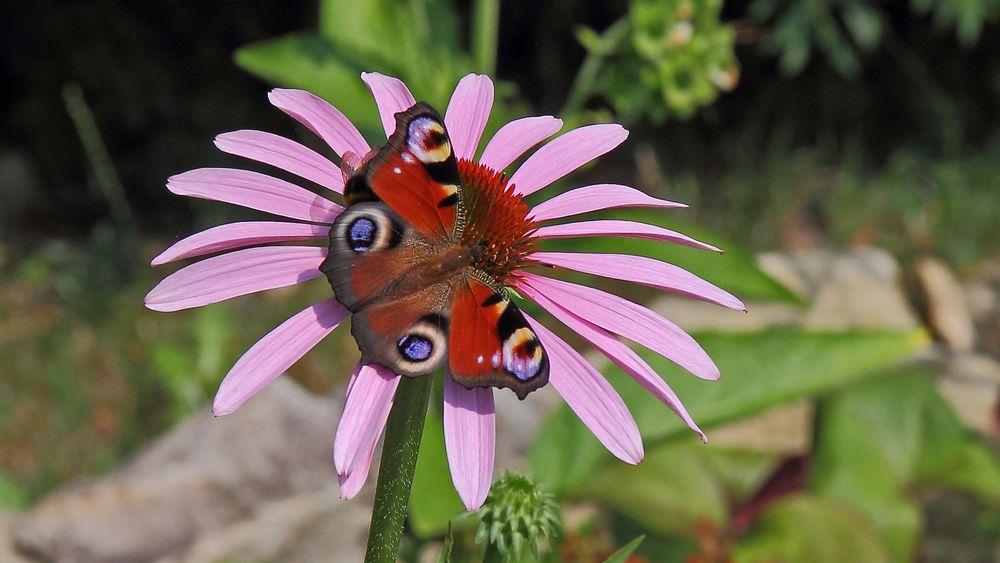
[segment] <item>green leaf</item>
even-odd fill
[[[922,482],[934,483],[968,492],[994,502],[1000,501],[1000,459],[971,431],[963,426],[946,402],[935,389],[926,394],[923,407],[924,431],[921,453],[916,469],[917,479]],[[928,386],[932,386],[928,375]]]
[[[635,467],[622,464],[608,464],[588,480],[584,488],[589,496],[597,499],[639,523],[646,529],[661,534],[676,536],[692,536],[699,522],[710,521],[721,527],[728,521],[730,507],[741,502],[758,489],[780,461],[777,456],[745,452],[737,452],[707,448],[703,445],[674,440],[648,451],[643,463]]]
[[[913,481],[921,453],[923,424],[922,411],[926,398],[933,390],[924,374],[907,373],[901,376],[872,378],[826,398],[819,403],[815,458],[811,478],[810,489],[820,494],[849,504],[867,519],[880,534],[894,559],[900,561],[913,560],[920,527],[920,514],[917,504],[903,496],[903,487]]]
[[[606,559],[604,563],[624,563],[633,552],[637,549],[644,539],[645,535],[640,535],[615,552],[608,558]]]
[[[882,20],[880,12],[865,2],[855,2],[844,7],[843,17],[845,25],[855,42],[864,50],[871,50],[878,46],[882,36]]]
[[[438,409],[430,408],[426,419],[412,487],[409,509],[409,521],[414,534],[418,537],[424,539],[440,535],[449,528],[449,522],[465,510],[453,486],[444,444],[442,415]]]
[[[417,99],[426,101],[442,109],[459,77],[471,70],[471,59],[459,46],[459,25],[452,5],[447,0],[429,0],[402,2],[395,0],[322,0],[320,12],[320,33],[343,54],[349,53],[353,59],[368,66],[367,70],[386,72],[404,80]]]
[[[280,86],[305,89],[333,103],[363,131],[372,134],[380,134],[383,129],[373,100],[360,78],[361,71],[380,70],[369,61],[349,60],[326,39],[314,33],[295,33],[241,47],[234,55],[237,64],[258,77]]]
[[[417,50],[431,43],[445,49],[455,51],[459,49],[458,38],[458,21],[449,2],[442,0],[426,0],[419,2],[400,2],[396,0],[320,0],[319,33],[332,42],[359,50],[375,53],[384,59],[393,60],[402,57],[408,60],[427,55]],[[389,36],[394,40],[385,41]]]
[[[697,379],[663,358],[646,350],[639,350],[640,355],[669,382],[695,419],[705,428],[759,412],[767,407],[803,397],[816,396],[870,374],[909,355],[927,340],[923,331],[903,332],[853,332],[827,333],[785,329],[774,329],[757,333],[695,335],[697,339],[715,360],[723,375],[722,381],[712,383]],[[531,449],[531,461],[537,477],[555,491],[569,492],[582,484],[598,465],[612,458],[567,407],[561,407],[548,418]],[[603,370],[622,396],[635,417],[647,446],[690,432],[665,406],[614,367]]]
[[[1000,498],[1000,464],[970,431],[963,428],[937,391],[932,375],[920,369],[909,368],[859,383],[824,399],[819,405],[814,469],[811,476],[810,489],[820,494],[848,503],[864,516],[881,535],[895,560],[913,561],[921,525],[919,506],[906,495],[916,485],[927,483],[959,488],[992,499]]]
[[[797,494],[770,505],[759,517],[748,535],[739,542],[732,553],[736,562],[758,563],[764,561],[807,561],[811,563],[841,563],[847,561],[862,561],[868,563],[889,563],[891,559],[875,535],[862,518],[843,505],[831,500]]]
[[[701,517],[717,524],[725,522],[728,508],[721,486],[705,468],[699,455],[692,455],[690,444],[664,446],[648,453],[643,463],[635,467],[623,464],[611,464],[588,480],[585,489],[590,497],[596,498],[635,520],[651,531],[672,535],[689,535],[693,532],[692,525]]]
[[[454,544],[454,541],[450,524],[449,524],[444,542],[438,558],[438,563],[450,563]]]
[[[693,226],[677,218],[676,213],[641,210],[630,210],[626,212],[602,213],[602,217],[637,221],[676,230],[694,238],[723,249],[725,253],[721,255],[713,252],[648,240],[616,237],[565,239],[543,242],[542,250],[578,251],[633,254],[651,257],[680,266],[729,291],[741,299],[751,301],[775,301],[801,304],[801,299],[785,287],[758,268],[752,255],[733,242],[713,232]]]
[[[953,488],[966,491],[994,502],[1000,501],[1000,460],[983,444],[970,439],[961,444],[948,466],[948,470],[925,474],[927,480]]]

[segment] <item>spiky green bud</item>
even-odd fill
[[[480,513],[480,523],[476,537],[477,543],[486,541],[507,561],[521,560],[525,547],[530,549],[535,558],[539,559],[539,541],[556,535],[560,522],[559,506],[554,496],[527,477],[513,473],[505,473],[492,487],[491,491]]]

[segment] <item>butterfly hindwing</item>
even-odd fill
[[[364,202],[350,206],[338,216],[331,228],[329,253],[320,268],[326,275],[339,302],[353,312],[360,310],[365,304],[378,299],[394,280],[404,276],[407,264],[423,257],[414,256],[418,238],[394,212],[383,204],[375,202]]]
[[[461,202],[460,179],[450,140],[441,118],[435,110],[425,103],[417,103],[406,111],[396,114],[396,129],[386,144],[367,164],[365,172],[349,179],[345,188],[345,199],[349,205],[361,201],[382,201],[397,213],[411,226],[426,237],[441,240],[456,239],[463,225]]]
[[[362,353],[362,363],[379,363],[399,374],[411,376],[423,375],[439,368],[447,354],[448,320],[453,285],[462,277],[457,269],[448,267],[449,257],[457,254],[454,245],[434,245],[405,223],[396,213],[381,202],[361,202],[350,206],[336,219],[331,229],[330,251],[321,268],[330,282],[340,303],[352,311],[352,333]]]
[[[449,324],[447,305],[449,300],[450,286],[446,283],[439,283],[399,299],[377,303],[353,315],[351,331],[361,350],[363,363],[378,363],[400,375],[411,376],[424,375],[436,370],[443,364],[448,352],[448,330]]]
[[[492,386],[510,388],[522,399],[530,392],[544,385],[548,379],[548,358],[536,335],[512,301],[475,277],[467,277],[454,290],[451,312],[451,327],[449,333],[449,369],[453,378],[467,388]]]

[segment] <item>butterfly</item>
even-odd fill
[[[363,161],[358,155],[344,154],[346,208],[331,226],[329,253],[321,267],[341,304],[352,312],[352,333],[361,352],[363,364],[380,364],[402,376],[428,375],[446,363],[451,377],[465,388],[488,387],[511,388],[521,400],[548,381],[549,361],[542,344],[510,297],[501,279],[482,264],[503,241],[491,239],[490,229],[477,228],[476,219],[483,216],[481,199],[469,186],[463,187],[452,145],[441,116],[428,104],[421,102],[396,115],[396,127],[387,144]]]

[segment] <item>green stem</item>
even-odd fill
[[[474,63],[477,70],[482,73],[492,76],[495,72],[499,22],[500,0],[476,0],[473,10],[473,33],[472,46]]]
[[[607,28],[601,36],[602,48],[599,52],[589,51],[575,77],[560,115],[566,116],[575,115],[581,108],[593,92],[599,73],[603,67],[605,59],[616,51],[620,43],[627,38],[631,28],[631,23],[627,15],[618,20]]]
[[[397,561],[403,525],[405,520],[422,432],[427,410],[432,377],[428,376],[413,378],[403,377],[395,395],[394,405],[387,422],[365,559],[366,563],[393,563]]]
[[[96,181],[109,206],[113,220],[121,228],[130,232],[134,231],[135,221],[127,200],[124,189],[100,132],[93,114],[84,97],[82,89],[77,83],[68,83],[62,88],[64,103],[82,144],[87,158],[92,166]]]

